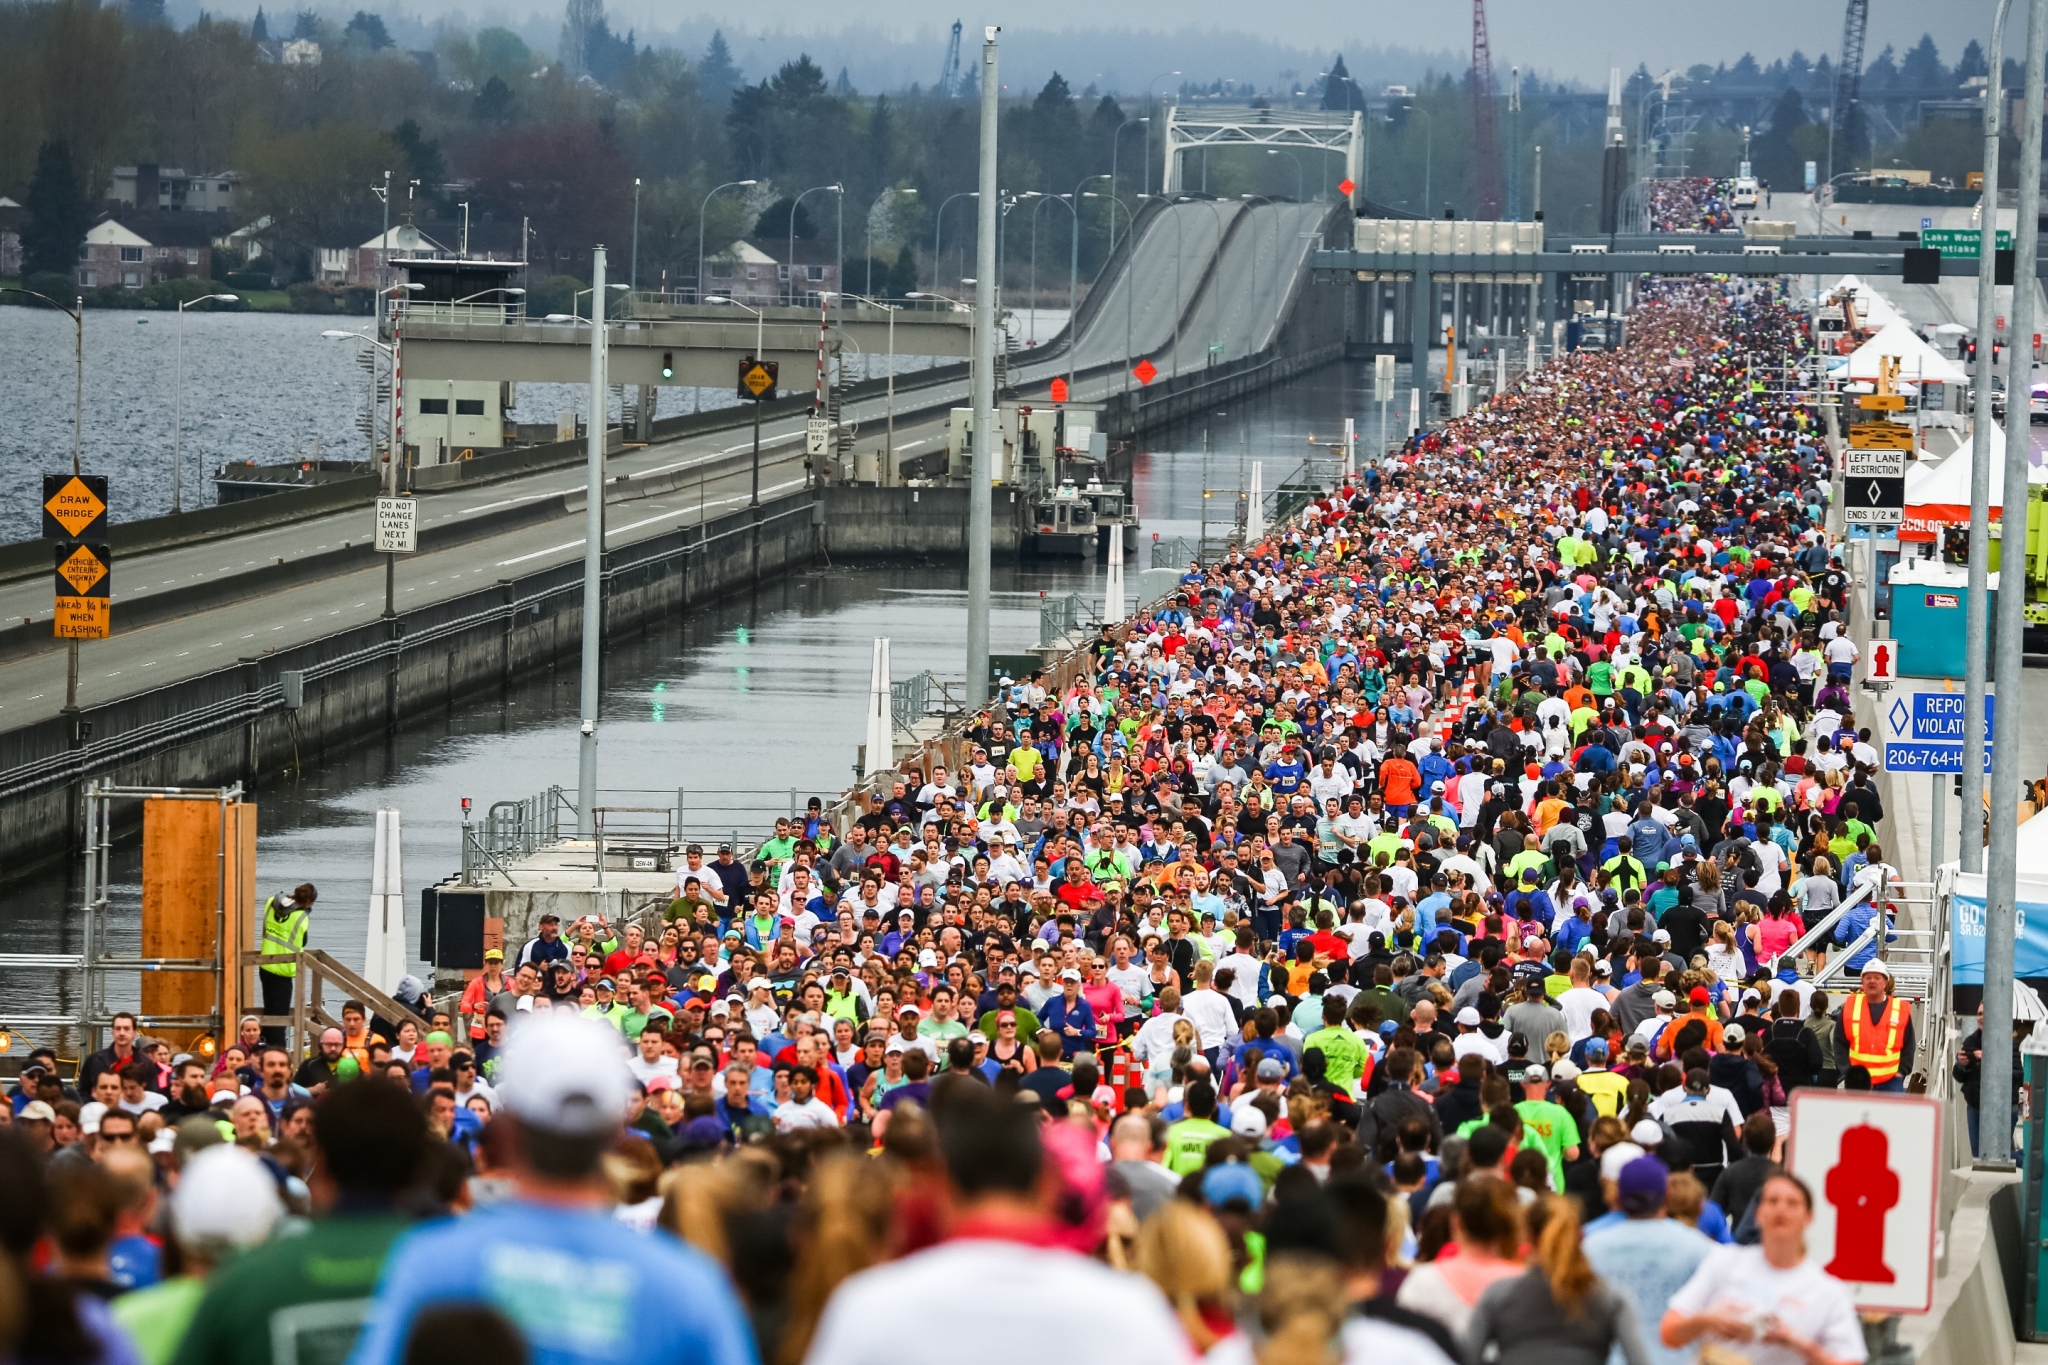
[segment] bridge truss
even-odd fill
[[[1351,198],[1354,209],[1363,203],[1364,130],[1363,111],[1323,111],[1204,106],[1191,109],[1174,106],[1167,111],[1164,194],[1171,195],[1185,191],[1181,153],[1224,147],[1254,147],[1339,153],[1345,156],[1345,177],[1353,186]]]

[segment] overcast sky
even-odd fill
[[[1466,53],[1470,44],[1470,9],[1462,0],[1367,0],[1301,0],[1276,8],[1230,0],[1034,0],[1029,4],[962,5],[959,0],[894,0],[854,17],[843,0],[782,0],[764,11],[773,21],[752,25],[730,22],[747,10],[698,0],[609,0],[618,18],[656,28],[725,22],[729,38],[743,33],[823,34],[851,27],[914,41],[922,30],[938,37],[955,17],[965,21],[970,40],[988,22],[1043,38],[1070,28],[1079,44],[1090,29],[1178,30],[1188,26],[1250,32],[1267,41],[1312,51],[1374,46]],[[1843,0],[1490,0],[1488,11],[1494,60],[1598,83],[1609,66],[1648,63],[1653,70],[1734,59],[1749,50],[1765,60],[1798,46],[1811,57],[1841,47]],[[1888,42],[1903,49],[1929,31],[1950,61],[1972,36],[1987,42],[1994,0],[1942,0],[1932,5],[1880,0],[1871,7],[1868,53],[1873,56]]]
[[[1464,65],[1471,45],[1470,10],[1466,0],[1300,0],[1281,6],[1217,0],[1031,0],[1028,4],[954,0],[891,0],[880,6],[849,6],[845,0],[778,0],[772,5],[740,6],[709,0],[606,0],[615,29],[697,48],[715,25],[723,29],[746,75],[756,79],[799,50],[809,50],[830,71],[847,62],[862,87],[932,80],[953,19],[963,20],[969,53],[985,23],[1005,24],[1012,58],[1004,73],[1024,82],[1044,79],[1040,66],[1058,66],[1079,86],[1094,80],[1114,91],[1141,88],[1154,72],[1182,65],[1190,78],[1248,80],[1265,88],[1287,70],[1311,76],[1340,51],[1355,71],[1376,74],[1375,48],[1401,59],[1399,64]],[[1810,57],[1839,53],[1844,0],[1488,0],[1493,61],[1503,77],[1510,66],[1599,87],[1609,66],[1662,70],[1734,60],[1747,50],[1765,63],[1798,47]],[[1891,44],[1903,51],[1928,31],[1951,63],[1971,38],[1986,42],[1995,0],[1936,0],[1933,4],[1878,0],[1872,6],[1866,57]],[[550,44],[561,23],[562,0],[390,0],[380,8],[403,29],[408,13],[431,24],[446,16],[470,25],[503,23]],[[174,14],[202,4],[218,13],[252,15],[257,0],[171,0]],[[344,16],[358,7],[379,8],[375,0],[309,0],[315,7]],[[2009,51],[2017,53],[2026,5],[2017,4]],[[270,9],[285,14],[308,0],[278,0]]]

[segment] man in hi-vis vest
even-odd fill
[[[258,974],[264,1016],[284,1016],[291,1012],[298,955],[306,946],[311,911],[318,894],[313,884],[301,884],[287,896],[281,893],[267,899],[261,911],[259,927],[261,960]],[[266,1025],[262,1033],[266,1045],[285,1046],[286,1028],[282,1025]]]
[[[1914,1034],[1910,1003],[1894,995],[1891,972],[1883,960],[1875,957],[1861,970],[1861,991],[1846,1000],[1839,1015],[1838,1070],[1846,1077],[1851,1066],[1862,1066],[1870,1075],[1873,1089],[1883,1091],[1904,1090],[1904,1071],[1909,1070],[1914,1056]]]

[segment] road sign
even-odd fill
[[[1890,772],[1957,773],[1961,772],[1965,727],[1964,692],[1927,691],[1894,696],[1881,715],[1884,767]],[[1996,695],[1987,693],[1984,700],[1986,735],[1984,766],[1989,773],[1995,733]],[[1961,594],[1946,594],[1956,599],[1953,605],[1961,609]]]
[[[82,540],[104,536],[108,506],[108,481],[105,475],[79,475],[61,473],[44,475],[42,537],[48,539]]]
[[[1915,433],[1912,427],[1897,423],[1880,421],[1854,424],[1849,427],[1849,441],[1852,448],[1909,451],[1915,448]]]
[[[1981,235],[1979,229],[1931,229],[1923,219],[1923,228],[1919,235],[1921,247],[1939,250],[1944,258],[1978,259],[1981,248]],[[1994,250],[2004,250],[2012,247],[2011,231],[2002,229],[1997,232]]]
[[[1865,682],[1870,683],[1882,683],[1889,684],[1896,681],[1896,663],[1897,649],[1893,641],[1886,639],[1876,639],[1871,642],[1869,656],[1865,671]]]
[[[61,542],[54,547],[55,638],[71,639],[101,639],[110,635],[111,552],[105,544]]]
[[[1050,390],[1050,400],[1056,403],[1065,403],[1069,397],[1069,386],[1067,380],[1063,377],[1056,377],[1051,381]]]
[[[1852,478],[1905,478],[1908,451],[1904,449],[1880,448],[1852,448],[1845,452],[1845,474]]]
[[[379,497],[377,501],[375,551],[381,553],[413,553],[417,551],[418,504],[412,497]]]
[[[1874,394],[1859,395],[1857,403],[1859,409],[1873,411],[1904,411],[1907,407],[1905,394]]]
[[[1133,369],[1132,373],[1142,385],[1149,385],[1157,375],[1158,371],[1148,358],[1142,358]]]
[[[813,415],[806,420],[805,451],[807,457],[822,457],[828,453],[832,431],[832,424],[830,418],[820,415]]]
[[[1390,354],[1382,354],[1375,357],[1374,372],[1374,397],[1376,402],[1385,403],[1392,401],[1394,391],[1395,369],[1395,357]]]
[[[740,360],[738,374],[738,395],[742,400],[765,401],[772,399],[776,390],[779,366],[778,362],[761,360],[747,355]]]
[[[1813,1192],[1813,1220],[1805,1236],[1807,1257],[1846,1285],[1860,1313],[1927,1313],[1933,1303],[1942,1102],[1927,1096],[1800,1088],[1792,1094],[1786,1165]]]
[[[1902,524],[1904,503],[1904,479],[1900,477],[1846,477],[1844,483],[1843,523],[1852,526],[1892,526]]]
[[[1340,181],[1337,187],[1341,195],[1348,196],[1353,194],[1356,188],[1355,183],[1347,177]]]
[[[1923,216],[1920,223],[1920,228],[1923,233],[1929,230],[1934,226],[1931,217]]]

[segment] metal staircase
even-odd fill
[[[1872,946],[1891,972],[1897,996],[1918,1001],[1932,999],[1940,965],[1941,944],[1935,929],[1902,926],[1935,924],[1935,901],[1932,883],[1892,883],[1895,892],[1888,900],[1886,920],[1873,919],[1863,932],[1845,944],[1836,943],[1836,931],[1852,910],[1867,903],[1874,885],[1862,884],[1770,964],[1774,973],[1787,964],[1794,966],[1801,978],[1832,994],[1857,990],[1860,978],[1847,964]]]

